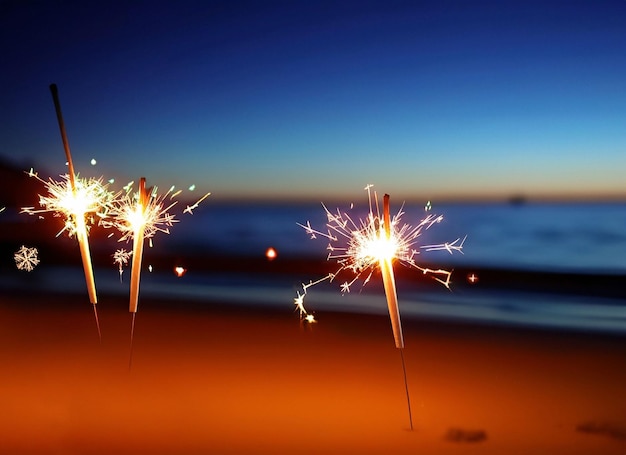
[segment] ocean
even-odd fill
[[[450,254],[446,252],[420,252],[425,261],[449,264],[544,271],[566,271],[584,273],[626,273],[626,203],[466,203],[434,205],[427,213],[424,205],[404,205],[402,221],[411,224],[418,224],[428,212],[443,215],[443,221],[426,230],[419,239],[420,245],[435,244],[466,237],[463,254]],[[271,246],[284,256],[326,257],[327,242],[322,238],[311,240],[303,228],[297,225],[309,222],[312,227],[325,232],[326,215],[322,204],[249,204],[213,205],[208,202],[192,216],[186,214],[180,217],[181,222],[172,228],[172,237],[164,240],[172,248],[183,248],[192,244],[197,247],[240,256],[254,256],[262,253]],[[354,220],[366,216],[368,206],[357,208],[327,206],[332,213],[338,208],[351,214]]]
[[[424,231],[418,239],[420,245],[437,244],[465,238],[463,252],[421,251],[417,261],[452,269],[476,270],[478,282],[469,286],[465,276],[454,276],[450,289],[440,286],[420,288],[419,283],[424,279],[417,269],[413,275],[405,273],[397,285],[401,313],[415,317],[613,333],[626,335],[626,300],[622,297],[575,290],[539,290],[535,287],[481,286],[481,270],[505,270],[509,273],[532,273],[549,284],[550,276],[557,273],[579,277],[612,277],[611,286],[617,287],[626,273],[626,203],[474,203],[436,204],[426,213],[424,204],[405,204],[402,222],[418,224],[428,212],[443,215],[443,220]],[[203,258],[227,257],[243,262],[263,258],[268,247],[274,248],[278,255],[275,261],[299,259],[325,260],[328,240],[321,237],[312,240],[298,222],[325,232],[326,214],[321,204],[215,203],[207,199],[193,214],[180,214],[169,235],[156,234],[153,248],[166,255],[183,258],[188,254]],[[294,299],[304,283],[321,277],[305,270],[276,274],[222,271],[215,267],[210,270],[190,270],[180,279],[171,270],[147,269],[147,262],[142,273],[141,294],[143,300],[152,297],[267,305],[294,311]],[[346,294],[341,294],[340,283],[325,283],[309,289],[304,303],[311,312],[338,311],[377,313],[384,314],[387,310],[380,284],[372,283]],[[39,288],[48,292],[86,292],[79,256],[75,266],[41,264],[29,275],[23,272],[0,275],[0,289]],[[97,266],[95,272],[98,292],[123,295],[128,293],[129,268],[121,276],[112,262],[110,267]],[[327,206],[330,211],[345,210],[355,220],[366,215],[368,206]],[[392,215],[401,208],[392,204]]]

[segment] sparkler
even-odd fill
[[[417,240],[423,231],[442,221],[443,217],[429,214],[417,225],[400,224],[401,218],[404,214],[402,206],[395,216],[391,217],[390,212],[389,195],[384,195],[382,218],[376,192],[372,201],[371,184],[364,189],[368,192],[369,210],[367,217],[356,222],[345,212],[332,213],[322,204],[327,216],[326,232],[315,230],[308,221],[305,225],[297,223],[314,239],[320,236],[330,240],[328,260],[333,259],[339,264],[339,268],[326,276],[303,285],[303,295],[298,292],[294,302],[301,318],[311,322],[315,320],[304,308],[304,299],[309,288],[327,280],[331,282],[340,274],[345,271],[351,272],[353,276],[341,285],[342,293],[347,293],[358,280],[362,280],[364,286],[368,283],[377,268],[381,272],[395,344],[401,354],[411,430],[413,428],[408,386],[403,352],[404,344],[396,291],[393,263],[397,261],[409,267],[420,270],[424,275],[428,274],[448,288],[450,284],[451,272],[443,269],[431,269],[417,265],[416,258],[422,248],[426,251],[441,250],[461,252],[465,238],[459,238],[449,243],[416,247]],[[430,211],[430,205],[426,205],[426,210]]]
[[[144,242],[145,238],[150,240],[158,232],[169,233],[169,229],[177,220],[169,211],[178,201],[173,202],[165,207],[164,200],[173,190],[173,186],[164,196],[157,196],[156,189],[146,189],[146,179],[142,177],[139,183],[139,188],[136,194],[132,194],[132,183],[126,186],[126,196],[118,199],[109,212],[109,217],[102,222],[104,226],[117,228],[122,235],[119,241],[128,241],[133,240],[129,310],[132,314],[129,367],[131,367],[135,320],[139,299],[139,288]],[[114,256],[114,260],[119,264],[121,277],[122,264],[127,262],[131,253],[119,249]]]
[[[401,222],[404,211],[404,205],[392,218],[389,213],[388,197],[383,198],[388,201],[383,207],[383,217],[381,218],[377,195],[372,196],[371,185],[367,185],[364,189],[368,192],[369,211],[366,218],[355,221],[347,212],[339,210],[332,212],[322,203],[327,217],[326,232],[314,229],[309,222],[305,224],[296,223],[313,239],[323,237],[329,240],[327,248],[329,252],[327,259],[336,261],[339,266],[336,270],[317,280],[302,284],[303,293],[298,292],[294,302],[301,318],[311,316],[305,308],[304,300],[310,288],[324,281],[333,282],[338,276],[348,273],[353,275],[340,285],[342,293],[349,293],[353,285],[361,280],[363,288],[369,281],[376,269],[381,269],[381,260],[385,259],[388,264],[399,262],[407,267],[416,269],[430,276],[449,289],[452,272],[444,269],[433,269],[420,266],[416,259],[421,250],[428,251],[445,250],[452,254],[455,250],[461,253],[465,239],[458,238],[452,242],[429,245],[417,245],[421,233],[444,220],[442,215],[429,214],[415,226]],[[401,338],[395,337],[397,347],[402,347]],[[430,211],[427,205],[426,212]],[[394,269],[390,268],[391,275]],[[391,284],[390,277],[387,283]]]
[[[90,214],[102,212],[106,206],[114,197],[98,179],[79,179],[75,173],[59,99],[57,86],[53,83],[50,87],[52,95],[67,162],[68,168],[68,173],[61,181],[57,182],[50,179],[46,182],[40,179],[31,169],[29,176],[38,178],[45,184],[48,190],[48,196],[40,196],[39,202],[44,210],[36,210],[32,207],[23,208],[23,212],[31,214],[46,211],[54,211],[57,215],[65,217],[65,226],[58,234],[66,230],[71,234],[76,236],[79,246],[90,303],[92,303],[98,331],[99,339],[101,335],[96,305],[97,301],[97,295],[88,240],[88,228],[86,219]]]
[[[88,291],[90,302],[92,303],[98,331],[99,338],[101,341],[101,335],[97,311],[96,307],[97,301],[95,282],[91,260],[86,225],[85,226],[86,200],[81,197],[85,195],[77,191],[76,179],[70,149],[63,118],[56,84],[51,84],[50,89],[52,94],[67,161],[69,174],[69,182],[71,187],[72,197],[71,201],[74,209],[71,214],[76,227],[76,235],[79,245]]]
[[[34,207],[23,207],[20,213],[26,213],[31,215],[52,212],[56,216],[63,217],[65,221],[61,230],[57,233],[57,237],[66,231],[70,237],[75,236],[78,241],[90,302],[93,308],[99,336],[101,340],[101,334],[96,306],[97,302],[97,296],[88,240],[88,230],[94,219],[101,220],[115,198],[114,194],[108,190],[102,179],[76,177],[72,179],[70,174],[63,175],[59,181],[49,179],[45,181],[30,169],[28,175],[41,181],[47,189],[47,195],[39,195],[40,210]]]

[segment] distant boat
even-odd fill
[[[525,197],[521,195],[514,195],[510,197],[509,197],[508,201],[510,205],[521,206],[519,205],[524,205],[527,201],[526,197]]]

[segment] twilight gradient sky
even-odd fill
[[[358,194],[367,182],[402,199],[529,196],[626,196],[626,1],[583,1],[344,1],[175,1],[75,2],[18,0],[0,2],[0,50],[4,64],[0,76],[0,155],[54,175],[64,172],[64,155],[48,84],[57,83],[75,165],[82,174],[112,177],[124,182],[146,176],[149,184],[187,186],[192,183],[218,197],[305,197],[317,200]],[[93,156],[99,161],[95,169],[88,164]]]

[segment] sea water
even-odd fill
[[[435,205],[426,213],[424,205],[408,204],[392,208],[392,215],[402,208],[401,222],[416,225],[428,214],[443,214],[443,220],[424,231],[417,240],[416,247],[452,241],[465,238],[463,254],[420,250],[420,259],[424,261],[508,269],[586,273],[626,273],[626,203],[472,203]],[[171,238],[166,239],[168,247],[183,248],[187,245],[227,254],[242,256],[255,256],[263,253],[271,245],[281,254],[289,256],[326,257],[328,240],[321,236],[314,240],[296,223],[304,224],[308,222],[319,231],[326,232],[327,214],[321,204],[207,204],[190,217],[182,216],[180,224],[173,227]],[[352,208],[348,206],[327,206],[333,214],[338,209],[347,214],[355,221],[367,215],[368,207]]]
[[[561,272],[590,275],[610,274],[620,276],[626,274],[626,203],[472,203],[434,205],[427,213],[423,204],[392,205],[392,213],[403,211],[401,222],[417,225],[428,213],[443,214],[442,221],[423,231],[416,246],[443,243],[465,238],[463,254],[421,250],[418,258],[431,264],[530,271],[537,273]],[[328,240],[321,235],[313,240],[299,224],[309,224],[321,232],[326,232],[327,215],[322,204],[227,204],[206,202],[192,214],[182,214],[169,235],[157,234],[153,246],[166,254],[230,255],[242,261],[252,257],[262,257],[268,247],[276,248],[279,258],[326,258]],[[455,288],[454,281],[450,291],[444,287],[420,290],[398,287],[401,314],[426,318],[455,319],[492,323],[579,330],[586,330],[626,334],[626,303],[623,299],[571,294],[544,294],[523,290],[484,289],[479,286]],[[271,305],[293,312],[293,299],[302,288],[301,278],[288,275],[264,275],[190,271],[182,278],[176,278],[171,270],[143,271],[140,296],[144,300],[153,297],[192,300]],[[338,283],[325,283],[309,290],[305,302],[311,311],[338,311],[386,313],[386,304],[381,288],[374,283],[342,296]],[[75,267],[50,266],[42,262],[27,278],[16,280],[8,276],[0,276],[0,289],[17,289],[21,286],[38,287],[49,292],[86,291],[79,258]],[[128,294],[129,269],[120,277],[114,264],[108,269],[96,269],[96,284],[100,293]],[[368,207],[328,206],[329,211],[341,210],[356,222],[367,214]],[[416,281],[422,278],[416,270]],[[307,279],[321,278],[311,275]]]

